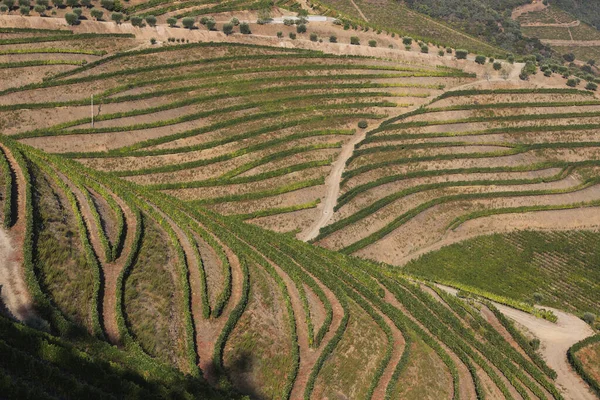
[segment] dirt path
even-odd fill
[[[565,28],[576,27],[581,25],[581,21],[580,20],[576,20],[568,23],[544,23],[540,22],[532,23],[525,23],[521,24],[521,27],[560,27]]]
[[[555,309],[545,308],[553,311],[558,318],[557,323],[553,323],[516,309],[494,302],[495,307],[507,317],[523,326],[541,340],[541,353],[547,364],[557,372],[556,384],[563,393],[566,399],[581,400],[592,400],[597,399],[576,372],[570,366],[567,359],[567,350],[576,343],[594,334],[593,330],[581,319],[573,315]],[[452,294],[456,295],[457,289],[441,285],[437,286]]]
[[[566,46],[589,47],[593,47],[600,46],[600,40],[593,40],[587,41],[573,40],[545,39],[540,39],[541,43],[553,46]]]
[[[351,140],[344,144],[341,151],[333,165],[330,173],[325,182],[326,190],[325,197],[321,204],[321,211],[318,219],[305,230],[297,236],[299,240],[306,241],[313,239],[318,235],[321,228],[326,225],[333,215],[335,206],[339,195],[341,178],[346,165],[347,160],[352,156],[356,145],[364,140],[366,136],[366,130],[361,129],[355,133]]]
[[[350,0],[350,1],[362,18],[367,22],[369,22],[369,21],[362,11],[355,2],[354,0]]]
[[[24,260],[23,247],[25,236],[25,216],[26,210],[25,187],[25,178],[12,153],[4,146],[0,144],[0,147],[4,153],[14,174],[15,182],[17,197],[17,218],[9,232],[0,227],[0,295],[8,311],[18,320],[23,322],[37,317],[33,307],[33,302],[28,290],[22,265]]]

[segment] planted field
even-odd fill
[[[97,289],[85,305],[98,312],[97,337],[106,337],[124,346],[139,363],[153,362],[157,365],[171,365],[193,376],[203,375],[210,384],[234,397],[239,393],[262,394],[281,398],[294,397],[317,398],[334,390],[348,397],[380,397],[400,391],[423,390],[421,380],[411,378],[422,366],[423,351],[429,354],[423,361],[453,384],[441,396],[459,398],[459,390],[479,391],[474,366],[471,374],[467,367],[474,363],[486,373],[497,390],[540,393],[548,389],[555,399],[562,398],[548,377],[533,363],[506,351],[502,356],[497,350],[511,345],[497,338],[478,337],[436,300],[407,280],[385,277],[374,265],[358,259],[351,259],[239,221],[235,218],[220,216],[200,207],[193,207],[174,198],[121,179],[83,167],[67,158],[47,154],[2,137],[2,149],[10,155],[11,166],[19,172],[30,173],[33,179],[26,179],[18,200],[29,210],[40,201],[28,197],[46,187],[39,182],[40,171],[57,180],[56,185],[79,206],[73,213],[90,236],[72,235],[76,244],[93,252],[105,279],[93,277],[92,286]],[[94,326],[81,325],[57,299],[70,292],[68,285],[49,289],[40,270],[26,267],[26,282],[36,304],[32,309],[36,317],[51,333],[87,336],[80,329],[94,332]],[[115,196],[129,223],[122,252],[114,262],[107,262],[101,254],[98,223],[88,212],[76,186],[81,182],[91,187],[108,202]],[[30,238],[37,235],[32,229],[39,216],[27,212],[24,253],[26,265],[32,265],[40,244]],[[218,282],[229,287],[220,312],[210,298],[205,282]],[[117,320],[117,334],[109,332],[112,318]],[[521,372],[509,361],[514,358],[528,373]],[[106,295],[117,297],[112,307],[107,307]],[[404,355],[411,341],[417,341],[420,345]],[[216,262],[221,252],[225,253],[226,263]],[[119,276],[115,282],[107,278],[115,273]],[[510,383],[503,383],[498,374],[505,376]],[[203,244],[195,247],[201,236]],[[27,375],[17,375],[26,382]]]
[[[449,246],[408,263],[405,268],[407,272],[428,279],[434,279],[460,285],[474,287],[487,292],[525,302],[532,302],[569,311],[581,315],[588,311],[598,315],[600,308],[597,261],[599,256],[597,247],[598,233],[581,231],[555,232],[549,233],[525,231],[503,235],[499,234],[480,237]]]
[[[364,131],[356,126],[361,119],[372,125],[417,106],[446,88],[473,80],[471,75],[458,70],[425,65],[395,63],[377,59],[339,57],[317,52],[246,45],[201,43],[152,48],[112,54],[73,70],[65,71],[51,79],[0,92],[4,132],[45,151],[62,154],[95,169],[112,172],[128,180],[228,215],[235,215],[281,232],[305,229],[315,218],[315,208],[325,193],[325,179],[341,150]],[[92,93],[94,97],[94,125],[91,124],[90,107]],[[278,214],[286,214],[287,222],[277,220]]]
[[[477,235],[522,228],[529,224],[546,229],[561,227],[568,229],[599,226],[597,219],[583,217],[595,215],[600,196],[597,159],[600,149],[597,127],[600,105],[590,93],[560,89],[499,89],[488,91],[469,90],[445,93],[429,105],[386,122],[379,128],[369,132],[347,163],[334,215],[317,237],[317,243],[326,247],[398,265],[427,251]],[[563,225],[568,213],[579,216]]]
[[[320,245],[344,243],[342,252],[359,254],[415,218],[428,245],[451,226],[460,226],[483,215],[521,211],[520,207],[576,209],[596,204],[599,103],[587,93],[571,90],[447,91],[476,81],[477,77],[424,56],[405,60],[336,55],[292,48],[209,42],[145,47],[131,37],[119,37],[127,51],[110,50],[84,65],[63,67],[42,79],[43,65],[35,65],[31,80],[0,88],[0,161],[3,226],[0,237],[0,281],[4,303],[0,313],[45,331],[41,334],[0,318],[1,348],[10,358],[0,361],[0,392],[10,398],[244,398],[314,399],[327,398],[564,399],[571,389],[557,385],[558,375],[515,329],[504,332],[479,303],[462,301],[410,279],[385,266],[298,241],[293,236],[312,230],[336,199],[337,173],[346,168],[334,220],[321,231]],[[419,216],[438,205],[451,210],[440,219]],[[553,270],[557,280],[567,273],[560,262]],[[358,236],[344,236],[355,223]],[[496,93],[505,101],[488,99]]]

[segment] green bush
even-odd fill
[[[441,58],[442,57],[445,55],[445,51],[442,49],[441,48],[438,52],[438,54]]]
[[[282,37],[283,39],[283,32],[279,31],[277,33],[277,37],[281,39]]]
[[[182,24],[184,28],[189,29],[193,29],[195,25],[195,19],[192,17],[186,17],[182,19]]]
[[[2,3],[1,5],[0,3],[0,12],[7,13],[9,10],[8,6],[6,4]]]
[[[244,22],[239,25],[240,31],[240,33],[245,34],[251,34],[251,32],[250,27],[248,23],[247,23]]]
[[[358,37],[354,36],[353,35],[350,39],[350,43],[353,45],[360,45],[360,41]]]
[[[113,0],[101,0],[101,6],[107,10],[109,11],[113,11],[115,8],[115,1]]]
[[[103,15],[103,11],[97,8],[92,8],[90,12],[91,17],[98,21],[102,19]]]
[[[497,61],[493,63],[493,69],[497,71],[499,71],[502,67],[502,63]]]
[[[223,32],[227,35],[229,35],[233,33],[234,25],[230,23],[227,23],[223,24]]]
[[[152,27],[155,27],[157,22],[157,18],[156,17],[152,15],[149,15],[145,17],[145,20],[148,25]]]
[[[486,62],[486,57],[482,55],[477,55],[475,58],[475,62],[481,65],[485,64]]]
[[[216,22],[213,18],[208,18],[210,19],[206,20],[205,26],[211,31],[215,30]]]
[[[231,17],[230,23],[235,26],[238,26],[240,23],[238,18],[234,17],[232,19]]]
[[[421,51],[421,53],[428,53],[429,51],[429,47],[426,45],[422,45],[420,49]]]
[[[406,46],[410,46],[412,45],[413,39],[410,37],[403,37],[402,39],[402,43]]]
[[[455,55],[457,59],[466,59],[468,54],[468,51],[463,49],[458,49],[455,51]]]
[[[132,16],[130,19],[131,25],[135,27],[142,27],[143,25],[143,18],[138,16]]]
[[[177,18],[173,17],[168,17],[166,21],[169,26],[171,27],[175,27],[177,23]]]
[[[363,120],[362,120],[358,122],[358,127],[362,129],[366,129],[368,126],[368,125],[367,121]]]
[[[578,83],[576,79],[572,78],[571,78],[567,80],[566,85],[570,87],[576,87]]]
[[[586,312],[583,316],[582,319],[587,323],[590,325],[593,325],[596,319],[596,315],[590,312]]]
[[[377,41],[375,40],[369,40],[368,44],[370,48],[371,47],[377,47]]]
[[[296,28],[296,32],[299,34],[306,33],[307,29],[305,24],[298,24]]]
[[[65,19],[68,24],[71,25],[75,25],[79,23],[79,19],[77,15],[73,13],[66,13],[65,15]]]
[[[42,5],[35,5],[33,10],[41,16],[43,16],[46,10],[46,7]]]
[[[332,43],[337,43],[337,36],[333,35],[332,34],[329,38],[329,42]]]
[[[20,6],[19,10],[21,15],[29,15],[30,11],[30,7],[28,6]]]
[[[452,54],[453,51],[452,48],[448,47],[447,46],[445,50],[447,54]]]
[[[596,83],[592,82],[588,82],[585,87],[585,89],[591,91],[596,91],[598,87],[598,85]]]
[[[111,20],[120,25],[125,15],[119,12],[113,12],[111,15]]]

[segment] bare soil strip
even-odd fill
[[[23,245],[25,238],[25,215],[26,211],[25,188],[25,178],[14,157],[6,147],[0,144],[1,148],[5,155],[15,176],[17,199],[17,219],[9,233],[0,227],[0,296],[8,310],[17,320],[24,322],[36,318],[32,298],[28,291],[22,266],[24,258]]]

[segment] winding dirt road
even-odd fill
[[[557,322],[553,323],[516,309],[497,303],[493,303],[497,309],[510,319],[523,326],[541,341],[541,353],[547,364],[557,372],[556,383],[566,399],[579,400],[593,400],[597,399],[580,377],[570,366],[567,359],[567,350],[576,343],[594,334],[593,330],[581,319],[573,315],[554,309],[543,307],[553,311],[558,318]],[[456,295],[457,289],[441,285],[437,286],[452,294]]]

